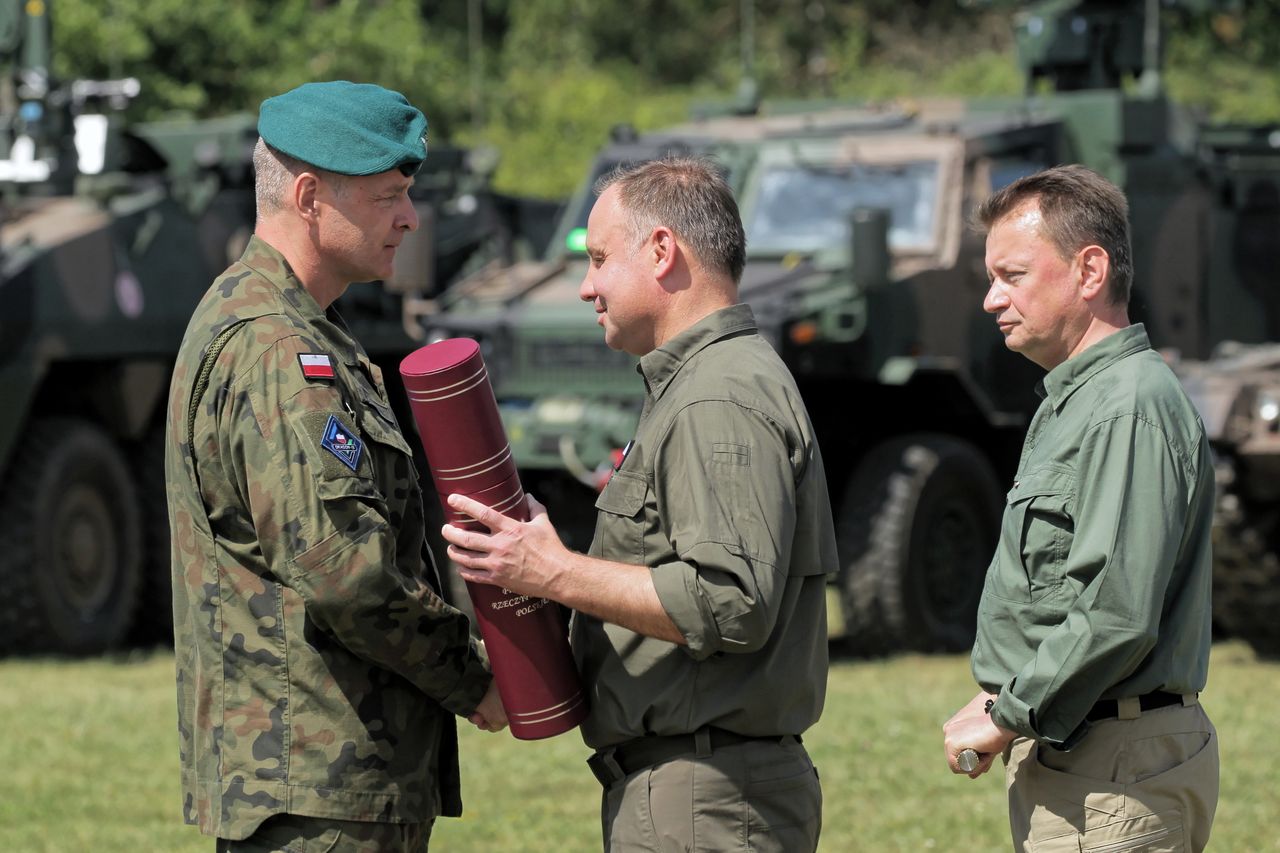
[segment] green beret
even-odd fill
[[[403,95],[376,85],[333,81],[307,84],[261,102],[258,133],[268,145],[280,152],[310,165],[343,175],[371,175],[398,168],[407,176],[416,173],[427,153],[427,120],[421,111],[411,105]]]

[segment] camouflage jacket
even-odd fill
[[[350,820],[413,822],[460,812],[454,716],[473,712],[492,678],[469,638],[467,618],[437,598],[424,581],[424,516],[412,456],[387,400],[380,373],[332,310],[323,312],[274,249],[255,236],[241,259],[216,280],[195,311],[180,350],[170,390],[166,461],[172,548],[179,733],[185,820],[218,837],[242,840],[265,818],[278,812]]]

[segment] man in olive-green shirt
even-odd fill
[[[587,251],[591,262],[580,295],[594,305],[608,345],[638,355],[647,394],[637,434],[598,501],[597,529],[589,556],[568,552],[536,503],[532,522],[517,523],[456,495],[449,502],[489,526],[492,536],[444,528],[462,577],[560,601],[576,611],[571,638],[592,704],[582,735],[595,752],[589,763],[605,788],[602,815],[606,851],[693,850],[814,851],[821,825],[821,790],[800,735],[820,717],[826,685],[825,575],[837,568],[834,533],[821,458],[801,397],[786,367],[757,331],[750,307],[735,303],[746,248],[733,194],[709,163],[678,159],[649,163],[605,178],[588,224]]]
[[[1211,530],[1214,495],[1213,465],[1202,423],[1172,372],[1151,348],[1143,326],[1128,324],[1127,305],[1132,271],[1125,199],[1119,189],[1086,168],[1071,166],[1052,169],[1017,181],[985,202],[977,215],[987,230],[987,267],[991,283],[983,306],[995,316],[1008,345],[1049,371],[1038,389],[1044,399],[1029,427],[981,602],[971,668],[982,691],[944,726],[946,755],[953,771],[977,777],[1004,753],[1014,847],[1029,851],[1097,849],[1202,849],[1207,841],[1217,801],[1218,759],[1215,730],[1197,699],[1206,682],[1210,642]],[[976,768],[960,767],[960,753],[968,748],[979,754]]]

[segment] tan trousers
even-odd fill
[[[1069,752],[1058,751],[1025,738],[1014,741],[1005,754],[1010,819],[1014,849],[1026,853],[1121,853],[1203,850],[1208,840],[1218,799],[1219,779],[1218,743],[1215,729],[1199,703],[1141,712],[1136,718],[1096,721],[1080,743]],[[1121,717],[1136,712],[1136,702],[1121,700]]]
[[[720,748],[706,758],[682,757],[634,773],[605,789],[601,803],[605,853],[652,853],[674,851],[751,851],[755,853],[811,853],[816,850],[821,824],[822,797],[817,772],[803,746],[789,739],[785,743],[751,742]]]

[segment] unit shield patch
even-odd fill
[[[348,431],[335,416],[331,415],[328,420],[320,445],[335,455],[339,460],[353,471],[357,471],[362,451],[362,442]]]

